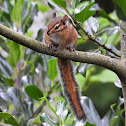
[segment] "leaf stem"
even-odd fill
[[[39,98],[46,101],[47,105],[56,116],[58,119],[61,126],[61,122],[60,119],[53,108],[51,107],[47,99],[48,98],[42,97],[43,98]]]

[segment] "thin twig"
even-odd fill
[[[97,44],[105,49],[113,54],[118,57],[122,57],[120,55],[115,52],[110,48],[109,48],[103,44],[99,43],[98,39],[97,41],[96,38],[93,37],[88,34],[83,28],[76,20],[69,12],[66,8],[66,13],[72,18],[77,27],[83,31],[85,35],[88,35],[89,39],[96,43]]]
[[[45,101],[42,102],[42,103],[35,111],[32,115],[33,116],[31,116],[27,119],[25,120],[26,122],[31,119],[33,118],[40,113],[43,108],[45,104]]]

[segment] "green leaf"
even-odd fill
[[[0,96],[0,104],[1,108],[4,108],[9,109],[9,105],[7,100],[6,102],[2,97],[2,96]],[[3,91],[0,89],[2,91],[0,91],[2,95],[2,93]],[[5,97],[4,93],[3,95]]]
[[[1,69],[0,70],[1,78],[3,75],[3,79],[5,77],[6,78],[10,78],[11,75],[12,77],[13,72],[11,67],[8,63],[6,59],[5,61],[5,58],[1,56],[0,59]],[[6,46],[6,48],[7,48],[7,47]],[[7,50],[7,52],[8,52],[8,51]]]
[[[13,8],[11,15],[11,19],[16,23],[20,21],[22,10],[22,8],[24,0],[17,0],[17,1]]]
[[[92,67],[92,64],[82,63],[81,62],[78,68],[78,72],[85,77],[86,77],[86,73],[89,68]]]
[[[42,41],[43,30],[41,28],[38,32],[36,39],[36,40],[41,41]]]
[[[43,77],[42,82],[45,88],[45,90],[49,91],[51,88],[51,83],[50,79],[49,79],[47,74],[48,68],[48,59],[50,59],[50,56],[41,55],[40,58],[41,56],[41,64],[43,69],[42,70],[42,79]]]
[[[110,107],[113,112],[114,110],[115,105],[116,107],[116,103],[115,103],[110,106]]]
[[[43,113],[44,114],[40,115],[40,119],[41,123],[49,126],[59,126],[59,123],[55,122],[56,121],[51,120],[47,114]]]
[[[115,124],[118,126],[119,125],[119,121],[118,120],[121,113],[119,112],[118,114],[118,108],[120,112],[120,104],[121,106],[124,102],[123,98],[119,98],[117,106],[116,104],[112,104],[110,108],[111,108],[107,114],[106,114],[102,120],[102,124],[105,125],[115,126]]]
[[[122,10],[122,8],[121,8],[116,4],[115,3],[115,8],[118,16],[121,20],[126,21],[126,17]]]
[[[104,116],[104,118],[102,120],[103,125],[110,125],[111,120],[115,118],[116,116],[115,112],[111,110]]]
[[[104,70],[98,74],[96,75],[92,75],[91,80],[92,82],[97,81],[104,82],[102,83],[113,82],[111,83],[115,82],[117,75],[116,74],[109,70],[106,69]]]
[[[108,27],[103,29],[99,32],[94,35],[100,35],[105,32],[106,32],[106,33],[108,37],[117,33],[120,31],[120,27],[118,26],[110,26],[112,27]]]
[[[93,104],[91,100],[92,99],[90,99],[87,97],[85,97],[84,100],[85,109],[87,114],[87,117],[89,121],[88,122],[92,124],[96,124],[96,126],[100,126],[102,123],[100,117]]]
[[[59,11],[65,13],[65,10],[57,5],[57,4],[53,2],[55,1],[48,0],[48,4],[51,9],[56,9],[54,10]]]
[[[8,86],[13,86],[14,84],[14,83],[13,79],[4,77],[1,73],[0,76]]]
[[[118,101],[117,107],[116,110],[118,116],[121,115],[121,106],[124,102],[124,99],[120,97]]]
[[[27,6],[23,8],[27,10],[26,11],[22,11],[22,16],[23,20],[22,24],[21,28],[22,26],[22,30],[25,34],[26,33],[28,29],[29,29],[33,22],[34,18],[34,16],[36,16],[38,12],[38,10],[37,3],[31,4],[33,3],[29,4],[26,2],[26,5],[23,6]]]
[[[88,121],[85,126],[97,126],[93,124],[90,124]]]
[[[116,122],[118,118],[117,116],[111,120],[110,126],[114,126],[114,124],[118,124]]]
[[[56,62],[57,64],[57,59],[55,58],[56,59],[52,59],[48,61],[48,75],[51,80],[55,80],[54,79],[57,75],[58,74],[57,71]]]
[[[30,65],[30,72],[35,73],[35,67],[33,63],[31,62],[27,62],[28,65]]]
[[[30,4],[28,3],[31,3],[25,0],[23,3],[22,9],[21,18],[22,19],[24,20],[27,15],[27,14],[29,10]],[[28,7],[28,5],[29,5],[29,6]]]
[[[48,4],[51,9],[52,9],[56,8],[54,7],[54,3],[50,0],[48,0]]]
[[[8,102],[12,101],[11,96],[10,98],[6,90],[5,89],[5,85],[2,86],[0,83],[0,97],[7,102]],[[7,105],[6,105],[3,107],[7,107]],[[1,101],[1,103],[2,103],[2,102]]]
[[[122,10],[124,15],[126,16],[126,0],[113,0],[115,4],[116,3]]]
[[[4,119],[5,123],[10,124],[13,126],[19,126],[19,125],[16,120],[11,114],[4,112],[0,112],[0,119]]]
[[[90,17],[94,15],[96,12],[97,11],[91,11],[90,9],[95,3],[94,2],[88,5],[79,13],[75,14],[75,19],[80,22],[82,23]]]
[[[32,37],[33,35],[33,31],[28,31],[25,35],[29,37]]]
[[[32,98],[32,99],[39,100],[39,98],[43,97],[43,95],[41,91],[37,86],[33,85],[29,85],[25,87],[25,90],[28,96]]]
[[[2,10],[2,12],[0,9],[0,17],[1,15],[0,20],[1,22],[8,27],[13,27],[11,25],[11,21],[10,14]]]
[[[4,112],[0,112],[0,119],[6,119],[12,117],[12,115],[8,113]]]
[[[74,4],[75,2],[75,7],[77,7],[78,3],[82,0],[73,0]]]
[[[53,0],[56,4],[65,9],[66,9],[66,1],[64,0]]]
[[[39,2],[37,3],[38,9],[39,10],[42,12],[46,12],[50,9],[49,6],[41,5],[43,4]]]
[[[15,107],[19,108],[23,110],[21,98],[21,94],[19,89],[13,86],[13,87],[8,88],[7,93],[9,96],[10,98],[11,96],[12,101],[15,106]]]
[[[91,17],[89,19],[84,22],[85,29],[88,34],[91,35],[92,35],[97,32],[99,25],[97,20],[95,19],[97,18]]]
[[[100,10],[99,11],[100,15],[105,18],[108,18],[108,16],[106,12],[104,12],[106,11],[102,9]]]
[[[13,8],[12,4],[11,6],[11,1],[9,0],[4,0],[5,4],[6,3],[8,11],[9,11],[10,14]]]
[[[68,113],[68,111],[66,107],[66,103],[63,101],[64,102],[59,101],[61,102],[57,102],[56,107],[56,112],[60,119],[60,120],[64,120],[66,117]]]
[[[8,62],[12,67],[16,67],[17,64],[19,59],[20,59],[20,45],[12,41],[10,41],[7,43],[7,47],[9,48],[9,56],[7,58]]]
[[[8,123],[12,125],[13,126],[20,126],[17,122],[15,118],[13,117],[11,117],[7,119],[6,118],[5,123],[9,124]]]

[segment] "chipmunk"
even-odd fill
[[[47,29],[44,33],[44,39],[50,50],[51,48],[52,50],[53,46],[57,46],[55,53],[56,54],[58,54],[62,49],[67,48],[71,51],[74,51],[75,49],[76,41],[77,43],[78,34],[75,28],[70,24],[68,20],[68,16],[66,15],[62,17],[56,17],[56,13],[54,13],[53,16],[53,18],[49,24],[48,23]],[[64,59],[62,58],[58,58],[58,69],[62,86],[64,96],[66,97],[71,109],[79,121],[80,120],[86,120],[86,115],[84,111],[83,107],[80,101],[80,95],[77,82],[76,83],[75,76],[73,70],[72,62],[69,60]]]

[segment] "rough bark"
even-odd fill
[[[117,60],[104,55],[95,53],[83,52],[77,51],[71,52],[67,50],[62,50],[56,57],[66,58],[67,59],[75,61],[80,62],[88,63],[98,65],[109,69],[115,72],[119,76],[126,75],[124,72],[124,66]],[[8,28],[5,26],[1,24],[0,25],[0,35],[1,35],[11,40],[12,40],[17,43],[27,47],[40,53],[41,53],[54,56],[54,50],[49,50],[49,49],[45,43],[37,41],[31,38],[19,33],[12,30],[13,29]]]
[[[126,69],[126,22],[122,21],[120,21],[120,29],[121,27],[120,31],[121,43],[121,54],[122,52],[121,59],[121,63]],[[126,124],[126,77],[124,78],[120,77],[121,82],[122,86],[122,89],[124,101],[125,116],[125,126]],[[126,71],[124,71],[125,72],[126,74]]]

